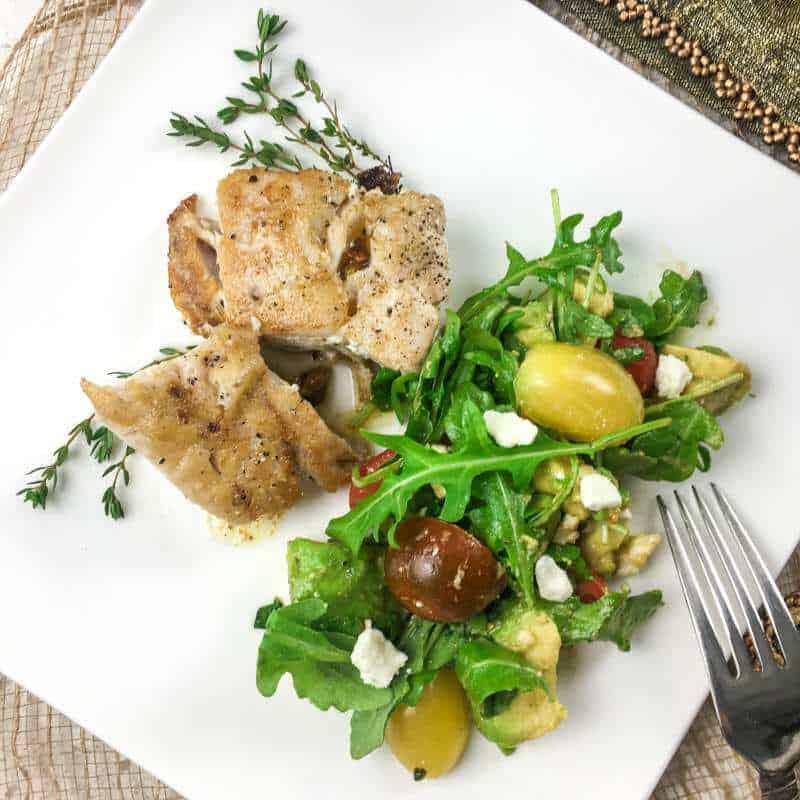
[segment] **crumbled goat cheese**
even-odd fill
[[[656,375],[656,389],[660,398],[672,399],[681,395],[692,379],[693,374],[685,362],[676,356],[665,354],[659,357]]]
[[[581,477],[580,484],[580,496],[581,502],[588,510],[595,511],[621,506],[622,500],[619,490],[610,479],[599,473],[590,473]]]
[[[486,410],[483,415],[488,431],[494,440],[502,447],[513,447],[519,445],[530,445],[535,439],[538,433],[538,427],[528,420],[521,417],[514,412],[498,412],[494,410]]]
[[[547,555],[543,555],[537,561],[535,567],[535,576],[540,595],[543,599],[554,602],[565,602],[573,593],[573,588],[567,573],[557,564],[553,558]]]
[[[383,634],[380,630],[373,628],[370,620],[366,620],[364,629],[356,640],[351,656],[351,661],[358,670],[364,683],[379,688],[387,688],[395,675],[407,661],[407,655],[395,647]]]

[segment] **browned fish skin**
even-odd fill
[[[326,488],[333,489],[347,482],[356,457],[347,444],[327,428],[311,406],[268,370],[260,354],[257,335],[251,331],[235,331],[219,325],[207,341],[188,354],[147,369],[112,387],[100,387],[84,379],[81,384],[97,413],[112,431],[156,464],[188,498],[216,516],[234,524],[248,523],[266,514],[274,515],[293,505],[301,497],[300,473],[306,472]]]
[[[169,287],[173,301],[192,331],[199,334],[207,334],[210,329],[224,321],[224,302],[216,262],[216,236],[204,225],[197,213],[197,195],[190,195],[168,216],[169,244],[168,267]]]
[[[217,250],[227,318],[233,326],[255,328],[273,340],[301,347],[335,347],[402,371],[419,368],[438,327],[438,305],[446,298],[449,284],[444,208],[437,197],[411,192],[385,196],[377,190],[364,193],[339,176],[318,170],[289,173],[247,168],[235,171],[218,184],[218,201],[223,236]]]

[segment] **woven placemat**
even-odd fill
[[[0,192],[7,186],[59,118],[141,5],[142,0],[46,0],[0,71]],[[177,800],[180,795],[15,683],[0,675],[0,798],[127,800]],[[740,136],[789,164],[792,125],[778,116],[777,106],[769,124],[783,126],[787,135],[775,142],[764,142],[763,114],[744,119],[734,114],[741,101],[741,82],[739,78],[739,95],[719,97],[709,74],[696,76],[691,72],[693,50],[682,56],[676,51],[677,67],[664,60],[666,28],[654,49],[636,30],[618,18],[629,9],[640,28],[646,18],[646,4],[628,0],[611,5],[610,0],[534,0],[543,8],[592,42]],[[758,792],[754,771],[738,758],[723,740],[711,704],[706,702],[653,794],[656,800],[757,798]],[[783,572],[780,583],[785,592],[800,589],[800,549]],[[698,3],[682,3],[678,10],[695,23]],[[778,8],[785,15],[796,5]],[[763,97],[758,100],[763,109],[770,100]]]

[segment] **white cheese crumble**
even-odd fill
[[[582,476],[580,482],[580,501],[588,510],[595,511],[621,506],[622,500],[619,490],[609,478],[599,473],[591,473]]]
[[[538,433],[538,428],[530,421],[513,412],[498,412],[494,410],[486,410],[483,415],[488,431],[497,444],[503,447],[512,447],[520,445],[530,445],[535,439]]]
[[[681,395],[692,379],[693,374],[685,362],[674,355],[664,354],[659,357],[656,374],[656,389],[660,398],[672,399]]]
[[[379,688],[387,688],[394,677],[407,660],[407,655],[395,647],[383,634],[380,630],[373,628],[370,620],[366,620],[364,629],[358,637],[351,655],[351,661],[358,670],[364,683]]]
[[[540,595],[543,599],[554,602],[563,602],[573,595],[573,587],[567,574],[555,561],[551,556],[543,555],[537,561],[535,567],[535,576]]]

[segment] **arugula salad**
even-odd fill
[[[659,543],[658,534],[631,531],[631,494],[620,482],[625,476],[678,482],[710,467],[711,453],[724,443],[717,416],[749,392],[748,366],[716,347],[689,348],[670,342],[678,331],[696,326],[707,292],[701,273],[664,272],[655,303],[613,291],[609,280],[623,270],[620,248],[613,235],[622,218],[620,211],[598,220],[584,240],[576,237],[582,214],[563,217],[554,191],[555,242],[549,254],[530,260],[509,245],[507,273],[448,315],[418,374],[402,374],[383,368],[374,375],[372,401],[358,414],[361,425],[374,410],[391,411],[405,427],[402,436],[361,431],[381,452],[353,472],[349,512],[328,522],[326,542],[297,538],[287,544],[291,602],[274,601],[258,610],[255,625],[264,631],[258,653],[257,688],[267,698],[274,694],[284,674],[290,674],[296,694],[319,708],[351,713],[350,755],[358,760],[385,742],[416,779],[440,777],[456,764],[474,726],[505,753],[556,728],[567,714],[557,695],[556,671],[561,648],[604,640],[627,652],[634,633],[663,603],[660,590],[632,596],[623,579],[640,571]]]

